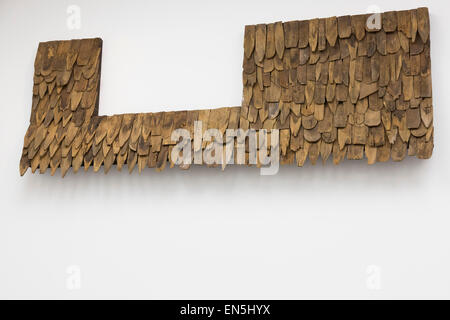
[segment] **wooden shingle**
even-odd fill
[[[383,13],[381,30],[370,30],[366,27],[369,15],[347,16],[246,26],[244,31],[243,82],[242,107],[202,110],[99,116],[98,109],[102,40],[97,38],[80,40],[43,42],[39,44],[34,65],[32,106],[29,126],[25,135],[19,173],[24,175],[28,168],[43,173],[50,167],[52,175],[59,167],[64,177],[72,166],[74,173],[83,165],[86,171],[92,165],[95,172],[103,166],[106,174],[115,163],[119,171],[126,164],[130,172],[137,166],[140,173],[146,166],[162,171],[168,162],[173,166],[170,156],[177,141],[170,140],[174,129],[186,129],[193,139],[194,133],[202,138],[207,129],[217,129],[224,138],[227,129],[280,129],[280,151],[282,163],[303,166],[308,157],[313,164],[321,157],[324,163],[332,155],[335,164],[345,159],[360,160],[365,156],[370,164],[389,160],[400,161],[408,155],[427,160],[432,155],[434,131],[433,120],[430,42],[430,21],[427,7],[413,10]],[[194,155],[213,145],[202,140],[191,146]],[[223,144],[227,141],[219,139],[213,143]],[[246,165],[249,158],[247,147]],[[201,122],[202,128],[194,126]]]

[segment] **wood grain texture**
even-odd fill
[[[407,155],[428,160],[432,155],[434,143],[430,42],[430,21],[427,7],[413,10],[383,13],[381,30],[368,30],[366,26],[367,15],[348,16],[245,26],[244,36],[243,79],[242,106],[220,109],[98,116],[98,105],[102,44],[101,39],[40,42],[36,55],[30,124],[24,138],[23,149],[19,167],[21,176],[30,168],[32,172],[44,173],[49,169],[52,175],[59,169],[64,177],[72,167],[74,174],[82,167],[99,171],[103,165],[105,174],[115,165],[119,171],[126,165],[131,173],[136,167],[140,173],[146,167],[161,171],[168,165],[173,167],[170,157],[177,141],[170,140],[173,129],[186,129],[193,139],[195,133],[202,135],[208,129],[218,129],[221,136],[212,141],[192,142],[192,156],[206,150],[211,151],[215,143],[226,143],[225,135],[226,129],[280,129],[280,147],[281,163],[303,166],[309,158],[314,165],[321,156],[323,164],[331,157],[336,165],[345,159],[360,160],[366,157],[369,164],[391,160],[401,162]],[[194,128],[194,121],[202,121],[202,128]],[[246,165],[250,161],[247,147]]]

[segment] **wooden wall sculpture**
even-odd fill
[[[207,110],[98,116],[102,39],[40,42],[36,57],[31,117],[25,138],[19,172],[23,176],[28,168],[43,173],[50,167],[52,175],[59,167],[63,177],[71,166],[76,173],[82,165],[86,171],[92,165],[96,172],[103,166],[106,174],[114,163],[119,171],[126,163],[130,172],[137,166],[140,171],[146,167],[162,170],[170,160],[170,153],[176,142],[170,139],[171,131],[177,128],[189,129],[193,138],[194,121],[203,120],[203,130],[216,127],[223,134],[227,128],[258,129],[279,129],[281,165],[295,163],[302,167],[308,157],[314,165],[320,156],[324,163],[331,155],[336,165],[344,159],[360,160],[366,157],[369,163],[403,160],[407,155],[429,160],[433,150],[433,110],[432,103],[429,14],[427,7],[414,10],[382,13],[381,29],[369,30],[365,24],[370,15],[349,16],[245,26],[243,69],[243,93],[242,106]],[[204,141],[200,146],[193,146],[195,153],[209,147]]]

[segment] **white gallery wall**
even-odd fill
[[[334,1],[251,0],[247,1],[105,1],[32,1],[0,0],[0,125],[0,182],[0,298],[267,298],[450,298],[450,212],[449,208],[450,110],[449,80],[450,70],[449,1]],[[64,177],[28,173],[20,178],[18,168],[24,136],[30,116],[34,59],[39,41],[92,37],[100,37],[104,40],[100,104],[100,114],[108,114],[240,106],[242,89],[241,77],[244,25],[251,24],[363,13],[374,4],[384,11],[428,6],[431,14],[432,65],[435,125],[435,150],[431,161],[408,159],[401,163],[386,163],[368,167],[365,162],[346,162],[336,167],[330,162],[324,166],[282,167],[276,176],[261,176],[255,168],[231,167],[225,170],[197,167],[187,171],[173,169],[158,173],[148,169],[141,174],[111,170],[109,174],[88,172]],[[80,26],[70,20],[79,8]]]

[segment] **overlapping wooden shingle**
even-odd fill
[[[401,161],[407,153],[422,159],[431,158],[433,147],[432,103],[430,56],[429,15],[426,7],[415,10],[381,13],[381,29],[369,30],[366,23],[370,15],[347,16],[296,22],[277,23],[279,37],[276,59],[264,58],[263,65],[276,66],[264,69],[266,81],[263,88],[263,103],[269,111],[269,117],[259,118],[242,114],[251,124],[261,121],[264,128],[275,119],[277,128],[283,129],[283,119],[277,111],[280,105],[288,103],[297,106],[282,117],[289,117],[290,137],[285,136],[288,131],[284,131],[281,143],[281,157],[287,159],[295,152],[298,165],[304,165],[306,155],[315,163],[318,151],[326,159],[329,155],[329,145],[333,146],[334,162],[338,163],[344,159],[361,159],[366,155],[369,163],[388,160]],[[250,111],[255,103],[254,88],[253,83],[244,83],[244,96]],[[295,108],[300,109],[301,127],[297,127],[299,115],[294,112]],[[292,25],[298,26],[298,35],[291,34]],[[297,41],[298,51],[291,51],[293,43]],[[298,131],[303,135],[303,139],[298,139]],[[420,151],[416,139],[421,139]],[[289,74],[289,81],[284,79]]]
[[[324,163],[330,156],[336,164],[345,159],[360,160],[366,157],[369,164],[391,160],[400,161],[408,155],[423,159],[431,158],[433,148],[433,119],[430,48],[430,25],[428,9],[420,8],[415,10],[381,13],[381,28],[369,30],[366,23],[369,15],[335,17],[305,21],[278,22],[245,27],[243,69],[243,98],[241,107],[204,110],[98,116],[98,108],[102,39],[40,42],[36,57],[30,124],[25,136],[20,166],[21,176],[30,168],[34,173],[37,169],[44,174],[50,168],[52,175],[59,167],[63,177],[71,167],[75,173],[83,166],[86,171],[91,165],[96,172],[103,166],[106,173],[115,164],[120,171],[126,164],[130,173],[136,166],[140,172],[146,167],[163,170],[169,162],[173,167],[170,156],[176,142],[171,139],[172,131],[179,128],[188,129],[193,140],[195,133],[202,135],[207,129],[218,129],[221,136],[211,141],[192,142],[192,157],[205,149],[212,150],[214,143],[226,144],[225,134],[227,129],[280,129],[280,163],[303,166],[308,158],[314,165],[320,157]],[[194,123],[200,119],[204,125],[195,132]],[[247,142],[246,151],[246,164],[250,157]]]

